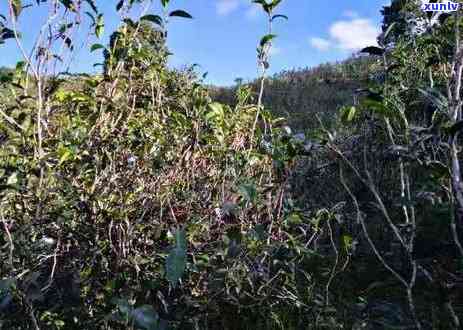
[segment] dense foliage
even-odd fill
[[[296,69],[283,71],[268,78],[268,83],[264,91],[263,100],[271,112],[276,115],[285,117],[290,127],[297,131],[308,133],[319,126],[316,115],[320,116],[328,123],[332,123],[341,108],[353,102],[354,94],[357,89],[367,87],[368,81],[378,79],[378,71],[375,67],[375,60],[367,56],[359,56],[337,63],[331,63],[323,64],[313,68]],[[244,82],[238,78],[236,86],[228,87],[209,87],[210,92],[213,99],[227,104],[234,104],[236,91],[239,86]],[[247,84],[252,86],[255,91],[260,83],[257,80]]]
[[[13,69],[0,69],[0,329],[460,329],[463,310],[463,190],[460,167],[462,49],[459,13],[431,17],[420,11],[416,1],[394,1],[383,9],[384,25],[377,45],[363,49],[365,55],[336,64],[267,76],[274,33],[272,20],[288,18],[278,12],[280,0],[256,1],[268,17],[268,32],[258,43],[257,58],[261,76],[254,82],[225,89],[206,87],[193,69],[175,70],[167,67],[168,22],[174,18],[193,18],[185,10],[170,10],[170,0],[161,0],[163,15],[147,13],[150,1],[121,0],[114,4],[121,15],[121,24],[111,35],[109,45],[95,43],[88,47],[100,61],[101,74],[66,74],[76,41],[75,29],[83,24],[81,14],[86,12],[93,39],[101,38],[105,21],[94,1],[40,1],[28,7],[19,0],[8,0],[9,15],[0,16],[1,42],[15,42],[24,50],[20,32],[21,12],[47,5],[60,15],[45,18],[44,33]],[[305,131],[306,135],[293,134],[291,128]]]

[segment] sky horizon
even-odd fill
[[[208,72],[206,83],[221,86],[232,85],[237,77],[246,80],[254,79],[258,74],[256,62],[256,47],[260,39],[266,32],[266,19],[259,7],[250,0],[171,0],[171,9],[185,9],[195,18],[191,20],[177,18],[171,20],[169,27],[168,47],[173,54],[168,63],[175,68],[199,63],[199,73]],[[322,0],[284,0],[275,13],[287,15],[289,20],[280,19],[274,26],[274,33],[278,35],[271,53],[269,74],[297,68],[312,67],[322,63],[340,61],[347,58],[362,48],[376,43],[376,37],[380,31],[382,7],[391,2],[387,0],[348,0],[327,2]],[[101,52],[90,54],[88,45],[98,41],[93,40],[77,52],[73,64],[73,72],[99,72],[92,65],[102,60]],[[100,42],[107,43],[109,35],[117,28],[119,21],[115,8],[117,1],[97,1],[99,8],[105,15],[105,33]],[[0,48],[0,66],[13,66],[21,57],[13,40],[8,40]],[[20,30],[35,32],[30,27],[42,25],[43,17],[33,9],[26,8],[20,18],[19,25]],[[33,37],[24,32],[24,44],[27,48],[33,43]],[[0,6],[0,14],[7,16],[7,6],[4,1]],[[158,0],[148,13],[159,13]]]

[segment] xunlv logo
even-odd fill
[[[447,3],[424,3],[421,7],[422,10],[428,12],[432,11],[432,12],[436,11],[441,12],[446,12],[457,11],[459,7],[459,3],[457,3],[450,1],[445,2]]]

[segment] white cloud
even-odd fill
[[[375,26],[369,19],[359,18],[353,18],[349,20],[342,20],[334,22],[329,29],[329,39],[326,39],[318,37],[314,37],[310,39],[310,44],[315,48],[321,51],[325,51],[333,47],[343,50],[350,51],[356,51],[368,46],[377,44],[376,39],[380,32],[379,26]]]
[[[222,16],[226,16],[235,12],[239,10],[244,13],[244,17],[250,20],[254,20],[258,17],[261,10],[261,5],[253,3],[248,0],[216,0],[215,6],[217,15]]]
[[[314,37],[309,40],[309,41],[312,46],[313,47],[321,51],[325,51],[329,49],[331,46],[331,42],[328,40],[322,38],[316,37]]]
[[[218,15],[224,16],[229,14],[233,12],[239,8],[240,2],[239,0],[219,0],[216,4],[216,11]]]
[[[252,3],[248,0],[217,0],[216,5],[215,3],[216,9],[216,13],[221,16],[226,16],[238,10],[243,10],[245,17],[250,20],[254,20],[258,17],[262,7],[258,4]]]
[[[375,27],[369,19],[356,18],[349,21],[340,21],[336,22],[331,26],[329,31],[331,37],[338,47],[344,50],[358,50],[364,47],[376,44],[376,39],[379,33],[379,27]]]

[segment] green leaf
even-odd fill
[[[72,39],[71,39],[68,37],[63,36],[64,42],[69,49],[73,50],[73,46]]]
[[[187,245],[186,234],[184,230],[180,230],[180,229],[175,231],[175,239],[176,247],[185,251],[186,254]]]
[[[90,18],[92,22],[92,26],[95,26],[96,24],[96,20],[95,18],[90,12],[86,11],[85,14]]]
[[[166,277],[169,282],[175,287],[178,282],[182,276],[185,269],[186,263],[186,254],[184,250],[177,248],[171,249],[171,251],[166,260]]]
[[[125,319],[126,318],[130,315],[132,311],[132,307],[126,299],[114,298],[110,300],[117,306],[120,313],[124,315]]]
[[[137,24],[131,19],[130,18],[127,18],[123,19],[123,22],[128,25],[128,26],[132,28],[136,28]],[[119,34],[118,35],[122,36],[123,34],[117,32],[115,32]]]
[[[393,22],[384,33],[383,38],[385,40],[386,40],[388,36],[391,32],[395,26],[397,22]],[[442,16],[441,14],[440,16]],[[440,17],[439,18],[440,20]]]
[[[353,240],[352,236],[348,235],[349,234],[344,234],[342,237],[342,245],[345,251],[345,252],[349,252],[351,250],[352,246]]]
[[[382,48],[374,46],[371,46],[364,48],[359,52],[363,53],[367,53],[371,55],[376,55],[380,56],[384,54],[385,50]]]
[[[11,4],[13,11],[15,17],[18,18],[21,13],[23,8],[22,1],[23,0],[12,0],[11,3]]]
[[[151,330],[158,329],[159,323],[159,316],[152,306],[148,305],[144,305],[137,308],[132,311],[131,315],[136,324],[140,327],[144,329]]]
[[[143,20],[149,21],[158,25],[161,26],[163,25],[163,21],[161,17],[158,15],[145,15],[140,18],[140,21]]]
[[[282,18],[283,19],[288,20],[288,17],[286,15],[282,15],[278,14],[280,15],[274,15],[271,19],[272,21],[278,18]]]
[[[8,177],[6,185],[7,184],[9,186],[13,186],[17,184],[18,182],[18,174],[19,173],[15,172],[13,173]]]
[[[341,110],[341,117],[344,122],[348,123],[353,121],[357,112],[357,108],[353,106],[349,107],[343,107]]]
[[[5,27],[6,28],[0,29],[0,39],[3,40],[11,39],[15,38],[15,36],[14,31],[10,29]]]
[[[439,111],[446,112],[448,108],[448,102],[446,96],[442,94],[439,90],[430,88],[426,89],[417,88],[419,89],[417,90],[437,107]]]
[[[58,148],[58,154],[60,158],[59,161],[59,165],[63,164],[65,162],[73,157],[73,153],[72,150],[66,147],[63,146]]]
[[[73,23],[68,23],[70,24],[62,24],[59,29],[60,34],[61,33],[64,33],[74,25]]]
[[[116,7],[116,11],[120,11],[122,8],[124,4],[124,0],[120,0],[117,4]]]
[[[253,3],[256,3],[261,5],[264,10],[267,14],[270,14],[271,8],[271,4],[269,4],[264,0],[254,0]]]
[[[93,52],[99,49],[104,49],[105,47],[101,44],[93,44],[90,49],[91,52]]]
[[[260,45],[262,48],[272,40],[277,37],[275,34],[269,34],[265,35],[262,39],[261,38]]]
[[[169,0],[161,0],[161,3],[164,8],[166,8],[169,3]]]
[[[88,3],[88,4],[95,13],[96,14],[98,14],[98,10],[95,4],[94,0],[86,0],[84,1]]]
[[[253,3],[255,3],[260,4],[266,13],[270,15],[273,11],[281,2],[281,0],[274,0],[270,3],[266,3],[268,2],[264,0],[254,0]]]
[[[239,192],[244,199],[248,202],[254,202],[257,198],[257,189],[255,185],[253,184],[241,184],[238,188]]]
[[[209,104],[209,108],[212,110],[205,115],[205,116],[207,120],[210,120],[219,117],[223,117],[224,113],[223,105],[222,104],[217,102],[212,102],[214,103]]]
[[[102,14],[98,15],[98,16],[96,20],[95,33],[95,34],[97,38],[101,38],[104,32],[104,18]]]
[[[354,118],[356,113],[356,109],[353,105],[352,107],[350,107],[347,118],[347,119],[350,123]]]
[[[185,231],[178,229],[175,233],[175,246],[170,252],[166,260],[166,277],[169,282],[175,287],[177,283],[181,278],[184,272],[186,265],[186,256],[187,244]]]
[[[18,72],[22,72],[26,66],[26,62],[24,61],[19,61],[16,63],[15,70]]]
[[[289,224],[295,225],[300,224],[303,222],[302,217],[297,213],[292,213],[285,219],[287,220]]]
[[[443,13],[439,15],[438,19],[440,24],[443,25],[446,21],[449,18],[453,16],[449,13]]]
[[[272,5],[272,9],[276,8],[281,2],[283,0],[273,0],[271,4]]]
[[[250,230],[249,235],[251,239],[261,241],[265,239],[267,234],[267,232],[265,226],[262,224],[256,224],[255,227]]]
[[[179,17],[188,18],[192,19],[193,18],[190,14],[185,11],[181,10],[174,10],[176,11],[172,11],[169,15],[171,17]]]
[[[69,0],[60,0],[60,1],[65,7],[67,9],[71,11],[75,11],[75,7],[74,6],[73,1]]]
[[[209,104],[209,108],[215,113],[222,113],[223,111],[223,105],[220,103],[218,102],[214,102]]]

